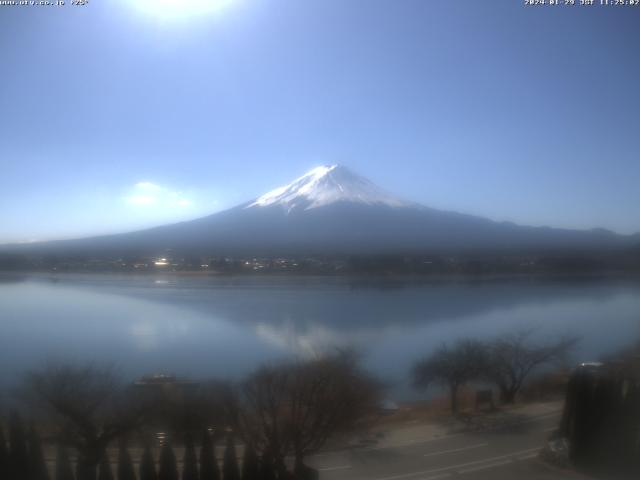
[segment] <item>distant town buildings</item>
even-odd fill
[[[504,255],[478,254],[456,255],[437,254],[319,255],[232,256],[228,255],[184,255],[169,250],[153,256],[99,257],[46,255],[29,257],[17,255],[0,257],[0,271],[102,272],[165,273],[194,273],[214,275],[233,274],[303,274],[326,275],[369,274],[472,274],[531,273],[600,273],[606,271],[640,271],[640,257],[634,254],[602,255],[572,255],[508,254]]]

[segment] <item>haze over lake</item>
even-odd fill
[[[145,275],[38,274],[20,276],[0,275],[1,332],[0,339],[1,384],[12,383],[21,373],[50,359],[108,362],[118,365],[126,376],[133,378],[148,373],[164,372],[196,378],[217,377],[236,379],[251,371],[264,361],[311,355],[336,346],[356,346],[363,352],[365,367],[392,384],[395,397],[411,397],[408,375],[413,362],[442,344],[464,336],[486,338],[520,328],[535,326],[541,339],[576,333],[582,338],[572,361],[589,361],[640,340],[640,282],[621,279],[548,279],[527,277],[483,279],[454,278],[413,280],[312,277],[228,277]]]

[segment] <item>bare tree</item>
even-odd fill
[[[296,473],[303,473],[305,457],[319,450],[334,436],[353,432],[376,410],[380,403],[380,385],[359,368],[356,356],[350,352],[342,352],[337,354],[297,365],[291,371],[291,379],[288,390],[287,435],[295,460]]]
[[[533,328],[504,335],[489,343],[488,348],[488,360],[485,372],[486,378],[498,386],[502,403],[513,403],[517,394],[523,385],[526,379],[536,368],[562,361],[578,341],[578,337],[565,337],[551,343],[537,344],[532,340]]]
[[[263,452],[269,452],[270,464],[284,476],[285,466],[284,461],[287,451],[286,427],[287,429],[286,414],[287,398],[290,379],[290,365],[284,365],[280,366],[268,366],[262,367],[249,377],[240,388],[239,392],[229,402],[230,417],[246,442],[250,443]]]
[[[377,407],[380,391],[379,385],[358,367],[355,356],[341,353],[305,362],[284,364],[262,368],[252,375],[244,385],[239,394],[238,425],[243,437],[262,453],[264,465],[271,465],[277,478],[284,478],[286,474],[284,459],[287,454],[294,454],[296,470],[304,469],[304,457],[323,447],[329,439],[339,434],[352,431]]]
[[[426,388],[434,383],[447,387],[450,394],[451,410],[454,415],[458,413],[458,392],[460,388],[470,381],[479,378],[484,371],[487,357],[484,345],[479,341],[468,339],[460,340],[451,347],[443,345],[430,356],[415,364],[413,370],[413,377],[414,385],[419,388]]]
[[[46,412],[49,418],[58,428],[61,441],[76,448],[78,452],[78,466],[79,480],[94,480],[99,462],[109,443],[141,425],[149,411],[149,404],[124,388],[112,368],[93,366],[49,365],[40,370],[32,372],[26,377],[26,386],[32,400]]]

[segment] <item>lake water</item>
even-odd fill
[[[45,274],[24,276],[0,275],[0,384],[10,384],[26,370],[42,364],[49,359],[60,360],[111,362],[132,378],[146,373],[165,372],[197,378],[215,377],[240,378],[262,362],[312,354],[336,346],[356,346],[363,352],[365,367],[392,385],[395,397],[410,397],[409,374],[411,364],[443,343],[462,337],[486,338],[521,328],[535,327],[538,337],[552,339],[564,334],[580,334],[582,339],[574,354],[574,361],[592,360],[640,340],[640,282],[627,279],[545,279],[535,278],[402,280],[288,277],[230,277]]]

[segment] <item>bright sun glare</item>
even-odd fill
[[[238,0],[133,0],[132,4],[141,12],[157,18],[165,20],[180,19],[213,13],[233,2]]]

